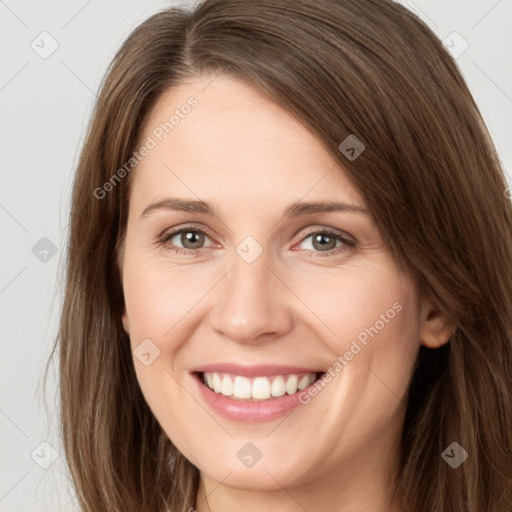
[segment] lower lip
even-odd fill
[[[267,422],[281,417],[295,409],[302,404],[299,400],[299,394],[302,392],[307,392],[309,386],[303,390],[294,394],[261,401],[251,401],[232,399],[225,396],[212,390],[203,383],[200,375],[194,374],[193,377],[199,387],[199,391],[204,399],[212,409],[228,419],[248,423],[254,423]]]

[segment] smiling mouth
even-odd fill
[[[259,376],[250,378],[243,376],[220,372],[195,372],[195,376],[199,379],[202,384],[216,393],[234,400],[249,401],[269,401],[287,395],[293,395],[303,390],[321,378],[324,372],[315,372],[268,376]]]

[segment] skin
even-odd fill
[[[287,511],[400,512],[397,502],[390,503],[397,454],[405,410],[405,398],[420,344],[434,348],[447,342],[454,328],[430,302],[417,296],[416,285],[397,268],[371,215],[345,211],[311,214],[296,218],[283,218],[284,209],[294,201],[340,201],[366,208],[365,202],[323,144],[298,121],[250,87],[225,76],[199,77],[163,94],[143,126],[139,138],[140,146],[157,126],[194,95],[199,104],[135,167],[126,234],[120,259],[126,309],[122,320],[133,350],[147,338],[160,350],[160,355],[147,367],[134,357],[135,369],[144,397],[169,438],[200,471],[197,511]],[[284,418],[258,424],[244,424],[220,417],[204,403],[188,370],[206,363],[279,364],[327,369],[348,350],[355,337],[378,320],[396,302],[403,307],[316,397]],[[150,204],[170,196],[205,201],[217,207],[218,216],[161,209],[141,218],[142,211]],[[190,224],[207,232],[203,242],[195,245],[179,234],[159,246],[159,235]],[[324,248],[310,235],[329,227],[357,241],[353,248],[338,240]],[[236,247],[249,235],[263,248],[260,256],[250,264],[237,254]],[[256,465],[247,469],[236,454],[250,440],[263,455]],[[171,246],[194,249],[197,255],[175,254]]]

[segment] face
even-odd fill
[[[137,378],[147,403],[172,442],[208,478],[242,489],[270,490],[303,485],[336,474],[338,478],[354,472],[354,459],[372,468],[372,460],[383,460],[398,443],[405,405],[405,398],[420,343],[435,339],[428,331],[433,314],[417,296],[415,283],[398,270],[363,199],[324,145],[294,118],[244,84],[219,75],[215,80],[200,77],[163,95],[142,128],[138,146],[155,143],[134,170],[126,235],[121,264],[126,309],[122,321],[131,341]],[[303,203],[339,203],[339,209],[327,211]],[[178,114],[167,134],[161,127],[178,109]],[[193,108],[181,108],[194,96]]]

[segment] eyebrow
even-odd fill
[[[330,212],[345,211],[365,214],[370,215],[369,211],[362,207],[356,205],[339,202],[334,202],[296,202],[289,205],[284,212],[284,217],[297,217],[305,215]],[[176,198],[167,198],[153,203],[152,203],[145,208],[141,215],[141,218],[147,216],[151,213],[158,210],[171,210],[198,213],[204,214],[210,216],[218,216],[218,210],[204,201],[189,200]]]

